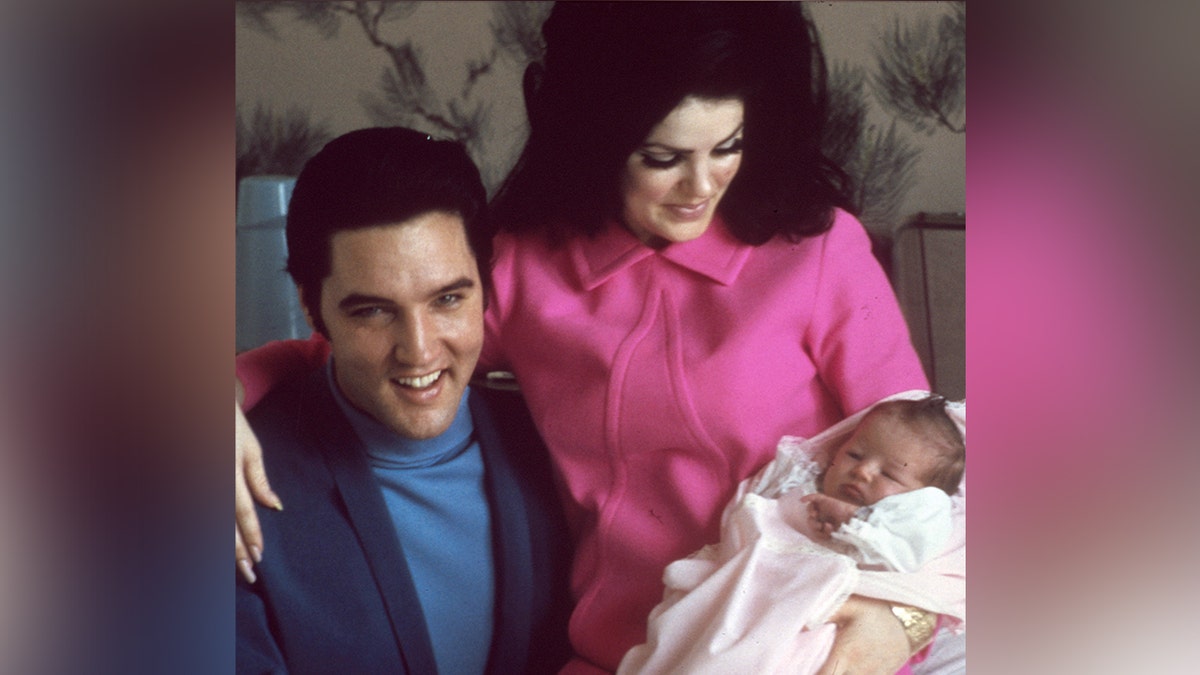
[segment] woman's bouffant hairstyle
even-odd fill
[[[328,334],[319,310],[322,281],[331,273],[331,239],[338,232],[398,223],[435,211],[458,214],[464,222],[468,243],[478,263],[485,298],[489,283],[488,273],[493,247],[486,212],[486,193],[477,168],[460,143],[433,139],[427,134],[400,127],[356,129],[329,142],[305,164],[296,180],[286,217],[287,270],[301,290],[302,300],[320,333]]]
[[[938,488],[951,495],[957,491],[965,469],[965,442],[962,434],[946,410],[947,401],[944,397],[934,394],[917,400],[891,400],[878,404],[870,410],[869,415],[891,415],[902,424],[918,430],[920,434],[930,442],[932,447],[938,451],[938,461],[929,474],[924,477],[927,485]]]
[[[493,214],[502,229],[539,232],[556,241],[599,232],[607,220],[621,215],[619,179],[629,156],[684,98],[741,98],[745,105],[744,153],[741,168],[718,208],[733,232],[743,242],[758,246],[780,233],[796,239],[825,232],[832,224],[832,207],[846,205],[847,175],[821,153],[821,144],[826,115],[826,69],[814,29],[800,2],[558,2],[543,26],[546,49],[545,62],[532,64],[526,74],[526,102],[531,131],[523,153],[494,200]]]

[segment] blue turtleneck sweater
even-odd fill
[[[489,507],[484,484],[484,466],[467,401],[468,389],[448,430],[436,438],[420,440],[406,439],[354,407],[334,384],[332,358],[326,368],[333,395],[365,447],[400,540],[424,614],[438,670],[448,674],[484,672],[492,639],[495,584]]]

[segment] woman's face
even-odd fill
[[[653,246],[696,239],[707,230],[720,200],[740,167],[743,138],[744,106],[740,99],[705,99],[687,97],[655,127],[628,159],[621,178],[622,214],[624,225],[642,241]]]

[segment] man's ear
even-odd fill
[[[304,288],[297,286],[297,292],[299,304],[305,316],[307,322],[309,326],[314,332],[317,331],[316,323],[305,301],[305,297]]]

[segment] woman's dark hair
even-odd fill
[[[947,400],[940,395],[932,394],[926,397],[915,400],[902,399],[886,401],[873,407],[867,415],[892,415],[901,423],[920,430],[921,434],[929,440],[931,448],[938,452],[938,462],[924,478],[927,485],[939,488],[951,496],[957,491],[965,469],[965,441],[957,426],[946,411]]]
[[[813,27],[800,2],[559,2],[543,26],[547,54],[543,64],[532,64],[526,75],[526,102],[531,131],[525,149],[494,201],[493,215],[504,230],[541,232],[558,241],[599,231],[607,220],[620,215],[619,178],[627,160],[654,127],[688,95],[708,99],[739,97],[745,104],[745,143],[741,168],[718,208],[737,238],[755,246],[781,233],[796,239],[826,231],[832,223],[832,206],[845,205],[846,174],[822,154],[820,150],[826,113],[825,65]]]
[[[336,232],[399,223],[436,210],[459,215],[464,223],[468,242],[479,268],[485,298],[490,281],[488,272],[492,255],[492,232],[487,222],[486,193],[478,169],[459,142],[432,139],[426,134],[402,127],[358,129],[330,141],[304,165],[295,183],[286,218],[287,269],[303,294],[302,300],[320,332],[327,333],[320,314],[321,283],[331,272],[331,240]]]

